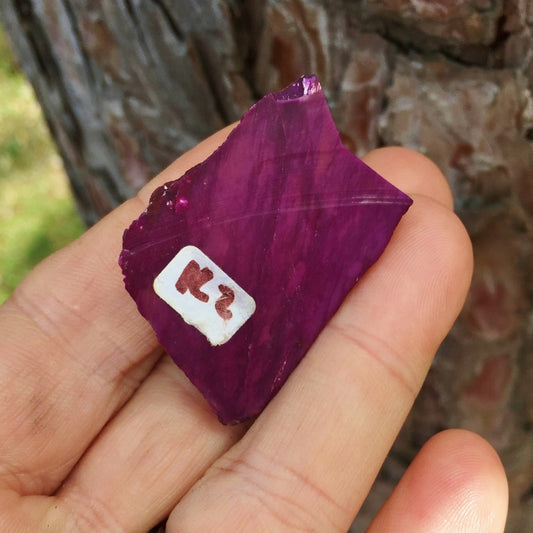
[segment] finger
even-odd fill
[[[246,425],[228,426],[221,425],[199,392],[169,358],[165,356],[131,399],[99,436],[63,485],[54,504],[60,507],[64,516],[76,521],[79,529],[90,531],[147,531],[167,516],[170,511],[213,462],[236,442],[246,429]]]
[[[129,403],[115,418],[98,438],[59,492],[57,503],[66,515],[82,517],[85,522],[98,529],[114,528],[126,530],[146,529],[165,516],[209,465],[242,434],[243,428],[209,427],[210,412],[205,427],[201,422],[206,413],[205,404],[197,392],[174,365],[165,361],[151,374]],[[186,410],[175,411],[175,405],[186,405]],[[131,471],[135,471],[135,483],[131,482]],[[194,443],[190,435],[196,436]]]
[[[24,281],[0,310],[0,351],[3,355],[0,370],[0,387],[4,398],[0,431],[0,486],[7,485],[21,494],[51,493],[55,489],[107,421],[132,394],[160,356],[158,344],[151,328],[139,314],[134,303],[125,291],[117,261],[121,246],[121,233],[145,207],[149,191],[162,182],[179,177],[192,165],[198,163],[222,143],[228,133],[228,128],[205,141],[166,170],[152,183],[145,188],[139,198],[126,202],[74,243],[41,263]]]
[[[416,190],[407,190],[415,199],[413,206],[402,220],[384,254],[353,290],[285,385],[239,443],[213,465],[202,479],[174,510],[169,521],[169,531],[287,531],[291,530],[346,531],[365,497],[414,400],[436,350],[459,312],[469,284],[472,266],[470,243],[462,226],[440,197],[436,201],[425,196],[415,196]],[[435,169],[429,173],[426,165],[420,166],[420,156],[410,158],[407,150],[403,155],[405,164],[418,179],[443,180]],[[405,172],[395,173],[396,166],[385,163],[387,151],[371,162],[378,172],[386,169],[388,180],[401,185]]]
[[[442,533],[503,533],[507,514],[508,491],[505,473],[496,452],[484,439],[470,432],[459,430],[450,430],[438,434],[426,443],[405,473],[401,480],[368,529],[368,533],[395,533],[399,532],[420,533],[435,531]]]
[[[413,191],[419,196],[425,196],[441,203],[449,209],[453,209],[453,197],[447,181],[434,162],[417,152],[397,146],[379,148],[367,154],[364,159],[367,164],[372,167],[377,166],[383,176],[394,176],[395,183],[402,191]],[[417,170],[416,174],[411,171],[414,165]]]

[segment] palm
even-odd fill
[[[211,138],[173,164],[134,199],[123,205],[72,245],[41,264],[0,310],[0,341],[3,355],[0,370],[2,413],[0,421],[0,530],[5,531],[145,531],[169,514],[168,531],[346,531],[364,499],[418,391],[436,349],[460,310],[469,282],[471,259],[467,236],[450,210],[450,194],[438,171],[424,158],[396,148],[370,153],[366,161],[415,198],[415,205],[402,221],[384,255],[350,295],[280,393],[252,425],[221,426],[199,393],[160,349],[154,335],[124,291],[117,263],[123,229],[140,213],[155,185],[178,176],[211,153],[228,131]],[[505,480],[498,460],[483,440],[464,432],[447,432],[425,447],[372,525],[371,531],[502,531],[506,508]],[[481,483],[486,488],[458,509],[456,500]],[[440,481],[454,478],[444,487]]]

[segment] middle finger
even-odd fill
[[[68,478],[57,495],[65,510],[75,520],[78,529],[90,531],[98,530],[145,531],[163,519],[212,463],[238,440],[247,426],[225,426],[219,423],[206,401],[169,357],[165,355],[129,402],[101,434]]]

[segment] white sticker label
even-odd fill
[[[255,311],[256,305],[254,299],[248,294],[199,249],[193,246],[185,246],[170,262],[154,280],[153,286],[155,293],[181,315],[184,321],[198,329],[209,341],[214,346],[224,344],[233,336]]]

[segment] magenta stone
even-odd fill
[[[126,287],[144,317],[151,323],[162,346],[206,398],[223,423],[236,423],[258,414],[282,386],[355,283],[382,253],[399,221],[413,201],[382,178],[342,145],[316,76],[302,78],[279,93],[269,94],[252,107],[225,141],[207,160],[188,171],[183,177],[156,189],[146,210],[125,232],[120,260]],[[243,300],[252,313],[230,338],[210,342],[200,328],[214,325],[202,317],[196,326],[186,322],[175,308],[154,291],[154,278],[163,278],[160,291],[171,291],[170,297],[209,311],[222,324],[238,318],[239,287],[252,298]],[[199,249],[208,259],[190,260],[191,245]],[[207,264],[209,259],[230,278],[216,282],[216,268]],[[165,267],[185,249],[176,261],[177,275]]]

